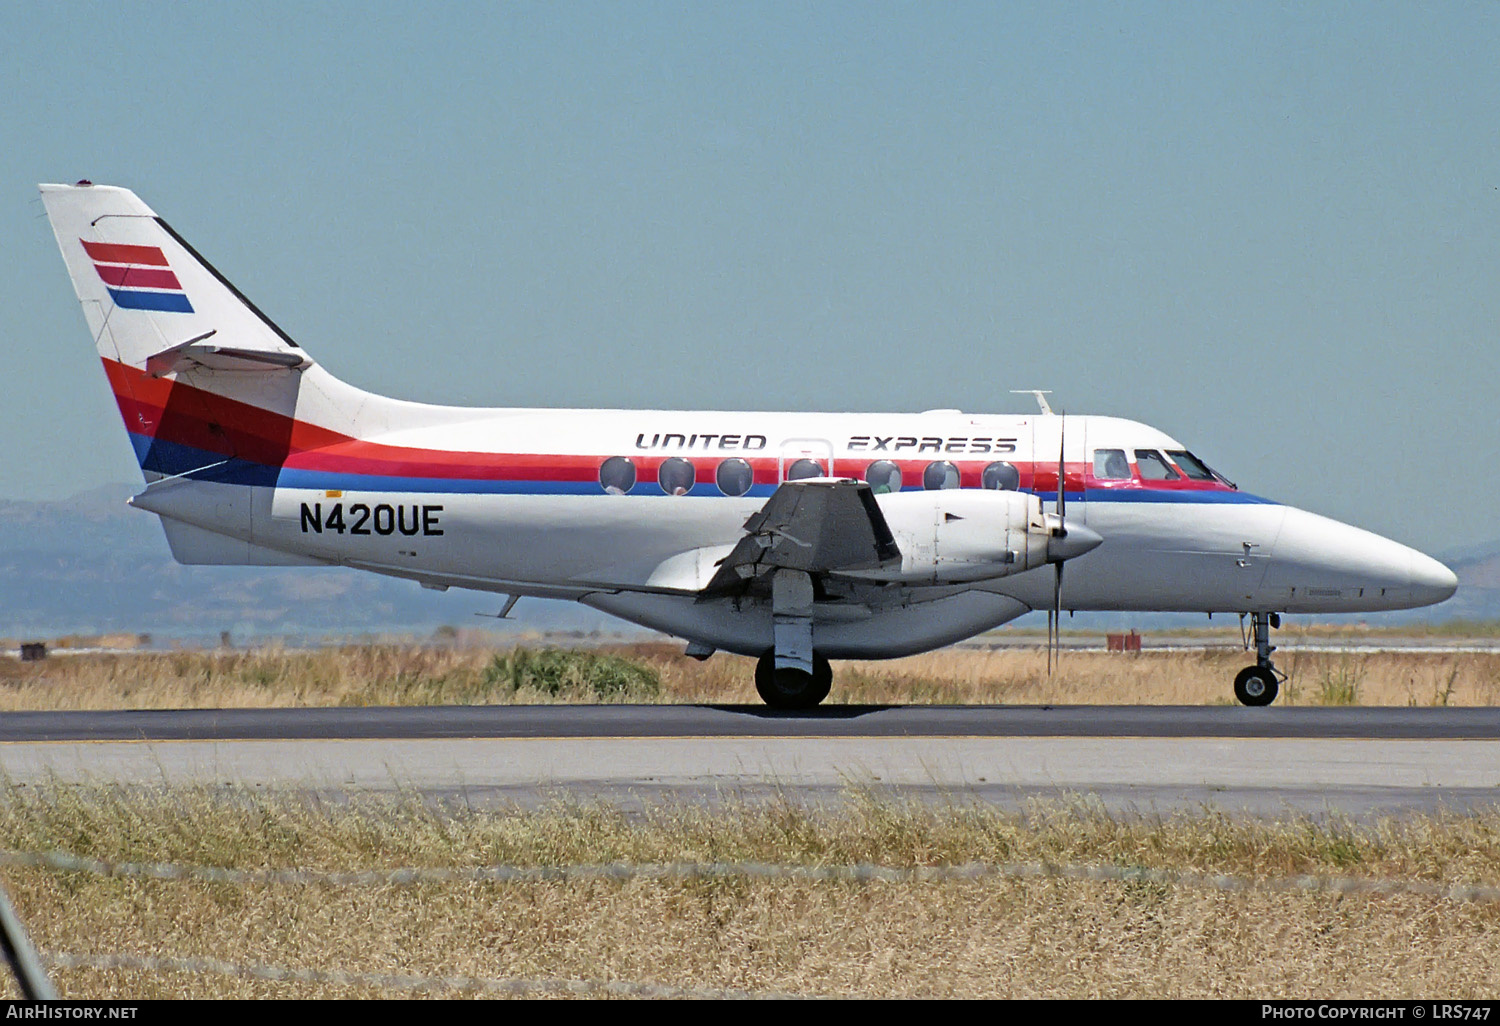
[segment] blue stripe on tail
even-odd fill
[[[137,290],[127,290],[108,288],[107,290],[119,308],[168,312],[194,313],[194,309],[184,293]]]

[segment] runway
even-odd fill
[[[802,801],[845,801],[851,792],[871,791],[930,801],[979,801],[1015,808],[1037,799],[1088,796],[1114,811],[1152,813],[1210,806],[1234,814],[1335,813],[1361,818],[1408,811],[1469,810],[1500,806],[1500,708],[1011,707],[830,707],[803,714],[777,713],[758,706],[533,706],[9,713],[0,716],[0,770],[11,783],[29,785],[47,781],[290,789],[332,796],[404,790],[475,805],[532,804],[565,796],[639,804],[665,799],[708,803],[775,796]]]
[[[1467,739],[1500,741],[1500,707],[1274,707],[1254,709],[1231,706],[826,706],[806,712],[776,711],[762,705],[497,705],[467,706],[16,712],[0,714],[0,742],[132,740],[136,741],[322,739],[551,738],[826,738],[961,737],[1232,738]]]

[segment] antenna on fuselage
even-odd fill
[[[1054,413],[1045,397],[1051,394],[1051,390],[1019,389],[1021,390],[1010,390],[1011,394],[1028,394],[1034,396],[1038,403],[1041,411],[1044,415],[1051,415]]]

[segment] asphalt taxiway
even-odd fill
[[[1087,796],[1116,811],[1163,812],[1207,806],[1238,814],[1335,813],[1361,818],[1390,812],[1500,808],[1500,708],[1298,708],[1067,706],[832,706],[796,715],[753,706],[625,705],[236,710],[21,712],[0,715],[0,773],[15,784],[62,781],[303,789],[331,795],[400,790],[454,798],[472,805],[531,804],[563,796],[624,802],[753,800],[772,794],[797,800],[838,800],[866,790],[937,801],[981,801],[1016,808],[1036,798]]]

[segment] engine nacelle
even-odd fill
[[[864,579],[917,584],[941,584],[973,582],[1016,574],[1046,564],[1052,524],[1042,510],[1040,500],[1032,494],[1009,491],[955,489],[884,494],[875,497],[902,553],[902,565],[850,574]]]

